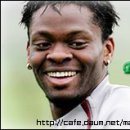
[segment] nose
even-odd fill
[[[46,59],[53,63],[60,64],[62,64],[71,60],[73,56],[72,55],[68,50],[67,52],[67,48],[64,46],[60,44],[57,45],[56,44],[52,51],[48,54],[46,58],[48,58]]]

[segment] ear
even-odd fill
[[[27,52],[27,63],[30,63],[30,45],[28,40],[26,48]]]
[[[107,65],[111,62],[113,55],[115,46],[114,41],[112,37],[108,37],[108,38],[104,43],[104,64]]]

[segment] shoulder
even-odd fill
[[[110,104],[110,106],[108,106],[108,112],[106,120],[107,124],[106,128],[111,129],[111,128],[116,129],[114,128],[119,129],[130,129],[130,101],[130,87],[128,86],[118,85],[114,85],[110,95],[108,99],[107,104]],[[110,124],[114,121],[114,125]]]
[[[123,100],[130,100],[130,87],[129,86],[121,85],[117,85],[111,84],[109,85],[110,89],[110,96],[109,94],[110,98],[116,99],[120,100],[118,99]]]
[[[130,123],[130,122],[124,122],[130,120],[130,87],[128,86],[123,85],[119,85],[111,84],[109,82],[103,86],[100,87],[100,91],[99,91],[93,94],[95,95],[90,97],[91,100],[89,100],[91,104],[92,111],[93,117],[92,119],[97,121],[101,121],[111,123],[115,122],[115,124],[115,125],[108,124],[105,126],[97,126],[98,128],[102,127],[105,128],[127,128],[128,126],[127,124],[125,125],[121,125],[121,126],[117,124],[116,123],[121,122],[125,123]],[[92,128],[96,127],[96,126],[92,126],[94,127]]]
[[[129,86],[121,85],[109,84],[108,87],[109,89],[107,90],[109,90],[106,96],[107,97],[106,101],[108,102],[106,103],[111,102],[110,104],[114,104],[114,103],[118,105],[118,104],[122,105],[120,104],[124,105],[123,104],[130,106],[130,102],[129,104],[130,100],[130,87]]]
[[[122,123],[128,123],[128,122],[130,118],[130,88],[129,86],[119,85],[112,85],[111,83],[109,90],[108,95],[107,95],[101,110],[102,110],[102,118],[106,117],[105,118],[105,120],[109,122],[113,121],[116,122],[115,125],[107,125],[106,128],[127,128],[128,126],[128,124],[124,125],[120,125],[116,124],[117,122],[115,121],[119,121],[120,123],[124,122]]]
[[[122,118],[120,117],[124,118],[122,117],[126,118],[129,117],[130,119],[130,88],[129,86],[119,85],[110,85],[111,89],[110,90],[109,97],[108,95],[105,103],[105,106],[106,104],[109,108],[109,112],[111,113],[111,116],[116,118],[118,117]]]

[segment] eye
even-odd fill
[[[42,42],[38,42],[34,44],[38,50],[45,50],[49,49],[52,45],[52,43],[48,41],[40,41]]]
[[[69,42],[69,46],[72,48],[77,49],[81,49],[87,46],[88,44],[89,43],[83,40],[78,40],[80,41],[75,41]]]

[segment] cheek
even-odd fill
[[[99,61],[100,59],[101,61],[102,55],[102,48],[96,47],[89,47],[89,48],[79,51],[73,55],[75,55],[75,56],[81,63],[91,65]]]
[[[45,54],[44,54],[41,52],[37,52],[31,51],[30,54],[30,62],[33,67],[37,67],[42,64],[45,59]]]
[[[75,54],[75,56],[80,62],[80,63],[84,64],[88,64],[88,65],[93,63],[97,58],[95,54],[93,53],[95,52],[91,53],[93,52],[89,52],[81,51],[83,52],[78,52],[78,54]]]

